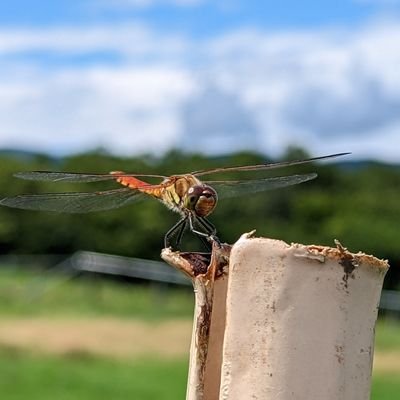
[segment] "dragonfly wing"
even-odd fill
[[[144,177],[165,178],[164,176],[158,175],[131,174],[125,173],[93,174],[77,173],[63,172],[41,171],[29,171],[27,172],[19,172],[13,175],[16,177],[27,180],[43,181],[64,182],[93,182],[111,180],[115,180],[119,177]]]
[[[228,198],[235,197],[252,193],[263,192],[263,191],[272,190],[298,184],[311,180],[317,177],[317,173],[310,173],[308,174],[294,175],[253,180],[235,181],[207,181],[206,183],[213,187],[217,192],[219,198]]]
[[[352,153],[338,153],[325,156],[321,156],[302,160],[286,161],[273,163],[253,165],[244,166],[224,167],[206,170],[192,172],[192,174],[196,176],[200,176],[222,172],[226,172],[233,171],[235,172],[240,171],[254,171],[269,170],[279,168],[305,164],[313,162],[342,156],[347,155]]]
[[[8,197],[0,200],[0,205],[16,208],[31,210],[51,211],[69,213],[83,213],[97,211],[107,210],[121,207],[139,200],[144,197],[144,193],[130,189],[125,188],[100,192],[82,193],[58,193],[48,194],[20,195],[13,197]]]

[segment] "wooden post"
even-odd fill
[[[194,319],[190,355],[189,373],[186,400],[205,400],[218,399],[219,394],[222,359],[223,340],[225,327],[227,278],[227,269],[231,246],[227,245],[218,246],[214,243],[211,257],[198,253],[185,253],[173,252],[169,249],[164,249],[161,255],[164,260],[187,275],[192,279],[195,297]]]

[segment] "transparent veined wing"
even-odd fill
[[[273,163],[240,166],[226,167],[217,168],[213,169],[203,170],[192,172],[193,175],[200,176],[217,173],[224,172],[250,171],[256,171],[267,170],[292,166],[305,164],[317,161],[322,160],[333,158],[345,155],[352,154],[347,152],[348,153],[340,153],[300,160],[288,161]]]
[[[26,172],[19,172],[13,175],[16,177],[27,180],[43,181],[64,182],[80,182],[84,183],[102,181],[110,180],[114,180],[120,177],[143,177],[160,178],[164,179],[166,177],[159,175],[136,174],[124,173],[91,174],[81,173],[64,172],[42,171],[30,171]]]
[[[216,190],[219,198],[229,198],[234,197],[281,188],[302,183],[317,178],[317,173],[308,173],[310,174],[290,175],[291,176],[275,177],[254,180],[232,181],[207,181],[205,182]]]
[[[146,196],[141,192],[125,188],[120,189],[86,193],[79,192],[71,193],[54,193],[26,195],[20,195],[13,197],[4,198],[0,201],[0,205],[16,208],[31,210],[50,211],[68,213],[83,213],[95,211],[109,210],[127,205],[142,199]]]

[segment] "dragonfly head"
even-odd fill
[[[217,199],[218,199],[216,191],[208,185],[192,185],[188,190],[185,197],[184,202],[185,207],[190,210],[195,212],[196,215],[200,217],[205,217],[209,215],[214,209],[217,203]]]

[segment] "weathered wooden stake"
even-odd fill
[[[190,353],[190,360],[187,390],[187,400],[195,400],[218,399],[222,360],[223,338],[225,327],[227,278],[227,268],[231,246],[227,245],[218,246],[214,244],[211,256],[197,253],[185,253],[173,252],[169,249],[163,249],[162,258],[171,265],[180,270],[191,278],[194,287],[195,299],[194,320]]]

